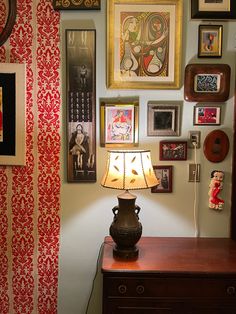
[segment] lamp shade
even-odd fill
[[[152,166],[151,159],[150,150],[108,150],[108,156],[106,170],[101,182],[102,186],[109,188],[125,190],[141,189],[145,189],[150,188],[159,184],[159,182],[156,177]]]

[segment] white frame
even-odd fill
[[[15,155],[0,155],[0,165],[18,165],[23,166],[26,162],[26,137],[25,130],[26,132],[25,111],[25,99],[26,87],[25,83],[26,79],[25,75],[26,71],[26,67],[25,64],[9,63],[1,63],[0,69],[0,73],[12,74],[13,72],[15,75],[15,90],[16,94],[15,113],[16,124],[15,145]]]

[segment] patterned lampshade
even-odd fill
[[[150,188],[159,184],[152,167],[150,151],[148,150],[109,150],[108,153],[107,165],[106,170],[101,182],[102,186],[109,188],[125,190],[144,189]]]

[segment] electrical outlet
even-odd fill
[[[193,143],[197,143],[196,144],[196,148],[200,148],[200,138],[201,132],[199,131],[189,131],[188,142],[188,148],[195,148],[195,145],[194,147]]]
[[[189,182],[200,182],[200,164],[189,164]]]

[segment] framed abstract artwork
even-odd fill
[[[172,181],[173,171],[173,167],[172,165],[166,166],[163,165],[159,166],[154,165],[153,168],[156,176],[159,182],[159,184],[158,185],[151,188],[151,192],[154,193],[171,193],[172,191]]]
[[[186,160],[187,158],[187,141],[161,141],[160,144],[160,160],[176,160],[174,161],[182,160]]]
[[[191,18],[194,19],[205,19],[203,20],[209,19],[216,20],[218,19],[223,20],[232,19],[236,19],[236,1],[234,0],[191,0]]]
[[[100,10],[101,6],[101,0],[53,0],[53,8],[56,10]]]
[[[211,105],[198,105],[194,107],[194,125],[204,126],[205,125],[220,125],[221,121],[221,106]]]
[[[183,0],[109,0],[107,4],[107,88],[116,89],[174,89],[180,88],[180,79],[182,28]]]
[[[148,136],[180,136],[180,121],[182,102],[174,101],[160,101],[156,102],[151,100],[148,104],[148,110],[147,133]]]
[[[201,58],[218,58],[222,57],[222,46],[223,26],[221,25],[199,25],[198,47],[198,57]]]
[[[230,79],[231,69],[229,65],[225,64],[188,64],[185,69],[184,90],[184,96],[185,100],[189,101],[208,102],[222,102],[227,100],[229,96],[230,86]]]
[[[25,84],[26,74],[25,64],[7,63],[1,63],[0,68],[0,165],[25,165],[26,159],[26,137],[25,130],[26,126],[25,123],[25,105],[26,83]]]
[[[103,147],[129,147],[138,146],[138,116],[139,102],[137,98],[130,99],[101,99],[100,106],[100,145]]]
[[[96,181],[96,123],[95,119],[96,115],[96,51],[96,31],[83,29],[67,29],[65,34],[66,42],[66,86],[67,108],[67,176],[68,182],[92,182]]]

